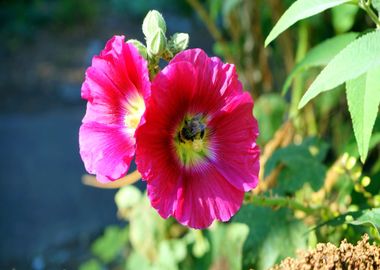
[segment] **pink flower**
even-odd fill
[[[255,142],[259,132],[257,123],[252,114],[253,104],[251,96],[242,90],[242,85],[238,80],[234,65],[224,64],[217,58],[209,58],[201,49],[191,49],[178,54],[156,77],[152,84],[152,93],[140,126],[136,132],[137,147],[136,152],[136,161],[139,171],[147,182],[147,191],[152,205],[163,218],[174,217],[182,224],[195,228],[206,228],[215,220],[227,221],[237,212],[242,203],[245,191],[253,189],[258,184],[259,162],[259,149]]]
[[[102,182],[112,181],[121,177],[128,171],[129,165],[135,154],[135,131],[145,110],[145,100],[150,96],[150,84],[146,61],[140,55],[133,45],[125,43],[124,36],[115,36],[109,40],[99,56],[95,56],[92,60],[92,65],[86,70],[86,78],[82,86],[82,98],[88,100],[86,114],[83,119],[79,134],[80,154],[88,172],[96,175],[98,180]]]

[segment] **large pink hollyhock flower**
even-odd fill
[[[136,134],[137,147],[136,152],[136,162],[139,170],[147,184],[148,195],[152,205],[164,219],[172,215],[182,224],[195,228],[206,228],[215,220],[227,221],[237,212],[242,203],[245,191],[253,189],[258,184],[259,162],[259,149],[256,143],[258,132],[258,125],[252,114],[253,104],[251,96],[242,90],[242,85],[238,80],[234,65],[224,64],[217,58],[209,58],[201,49],[191,49],[180,53],[157,75],[152,84],[152,94]]]
[[[80,154],[88,172],[96,175],[97,179],[102,182],[112,181],[121,177],[128,171],[129,165],[135,154],[135,131],[145,110],[145,100],[150,96],[150,84],[147,63],[140,55],[134,46],[125,42],[123,36],[114,36],[100,53],[92,59],[92,65],[86,70],[86,78],[82,86],[82,98],[88,100],[86,113],[83,119],[79,134]]]

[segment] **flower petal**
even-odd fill
[[[259,164],[259,159],[260,151],[255,142],[258,135],[258,127],[257,122],[252,115],[253,103],[252,99],[248,93],[245,93],[234,97],[231,102],[227,104],[221,109],[221,113],[211,120],[210,125],[213,131],[212,138],[212,150],[215,154],[215,160],[213,160],[213,164],[224,177],[239,190],[248,191],[257,186],[258,182]]]
[[[94,122],[82,124],[79,134],[80,153],[85,165],[86,169],[89,173],[96,174],[97,179],[102,182],[107,182],[119,179],[126,174],[130,163],[135,153],[135,140],[117,126],[113,125],[106,125]]]
[[[188,171],[182,175],[181,187],[178,199],[176,210],[174,213],[174,217],[181,223],[190,227],[200,229],[208,227],[215,219],[222,221],[228,221],[239,209],[244,197],[244,192],[237,189],[233,186],[216,170],[210,166],[205,166],[196,170]]]
[[[150,87],[149,76],[146,62],[139,54],[136,48],[132,45],[124,42],[124,36],[115,36],[108,41],[105,48],[99,55],[94,57],[92,62],[92,66],[87,69],[86,74],[86,78],[82,86],[82,97],[90,102],[86,115],[82,122],[90,122],[95,121],[110,124],[117,124],[122,125],[126,111],[125,105],[129,100],[135,98],[138,94],[146,99],[150,94]]]

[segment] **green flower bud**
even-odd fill
[[[186,49],[188,47],[189,41],[189,35],[186,33],[176,33],[171,37],[170,42],[170,48],[172,53],[175,54]]]
[[[134,45],[134,46],[139,52],[141,56],[145,59],[147,59],[147,50],[145,46],[139,41],[135,39],[131,39],[126,42],[129,43],[133,45]]]
[[[148,39],[147,42],[147,47],[149,54],[153,55],[154,56],[159,56],[163,54],[166,49],[167,41],[164,32],[160,29],[158,30],[157,30],[153,37]]]
[[[153,37],[158,30],[161,30],[165,35],[166,31],[166,24],[164,19],[161,14],[158,11],[154,10],[150,10],[144,19],[142,27],[142,30],[144,34],[147,39],[153,39]]]

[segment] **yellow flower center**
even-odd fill
[[[205,119],[202,114],[198,114],[193,116],[186,116],[183,121],[179,126],[174,136],[174,141],[175,149],[180,161],[186,166],[190,166],[195,164],[204,159],[209,153],[209,143],[207,138],[209,132],[207,128],[205,123]]]
[[[126,114],[124,119],[124,123],[126,128],[129,133],[134,134],[135,131],[139,124],[141,118],[145,110],[145,106],[144,99],[139,95],[135,95],[127,100],[125,107],[126,107]]]

